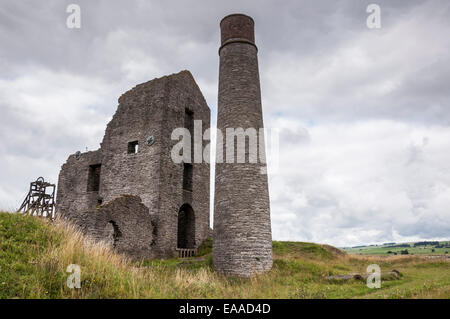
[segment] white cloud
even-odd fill
[[[92,77],[88,78],[62,72],[54,72],[41,68],[32,68],[24,72],[22,76],[9,80],[0,79],[0,105],[2,112],[0,119],[0,130],[2,137],[0,144],[0,151],[4,154],[0,158],[0,165],[4,168],[0,174],[0,178],[3,182],[1,186],[0,199],[1,208],[18,208],[19,203],[28,188],[28,183],[40,176],[44,176],[52,182],[56,183],[59,169],[69,155],[77,150],[98,149],[109,116],[102,107],[103,103],[109,100],[106,96],[115,90],[100,80]]]
[[[310,139],[306,142],[300,140],[293,148],[292,140],[287,143],[280,141],[280,166],[277,174],[270,175],[270,186],[274,224],[274,237],[295,240],[311,240],[339,245],[349,245],[392,240],[394,232],[404,238],[418,233],[424,238],[437,237],[446,237],[450,232],[450,212],[448,208],[450,180],[450,153],[442,151],[450,149],[450,128],[439,126],[420,126],[402,122],[383,120],[368,120],[353,123],[327,124],[307,127]],[[287,131],[299,129],[301,122],[280,120],[277,125]],[[420,147],[423,154],[419,160],[410,161],[410,147]],[[353,237],[347,238],[348,231],[358,238],[357,243]],[[431,228],[424,227],[427,223],[438,224]]]

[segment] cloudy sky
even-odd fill
[[[311,241],[342,246],[423,239],[450,239],[450,2],[446,0],[412,1],[292,1],[217,1],[207,0],[173,1],[100,1],[62,0],[34,1],[0,0],[0,208],[12,210],[19,206],[32,180],[41,175],[56,183],[60,167],[70,153],[98,149],[107,123],[117,107],[117,97],[138,83],[186,69],[192,72],[210,107],[215,123],[217,103],[219,21],[225,15],[239,11],[255,18],[265,125],[279,130],[279,166],[269,174],[273,239]],[[68,29],[66,8],[72,2],[81,7],[81,29]],[[381,7],[381,29],[368,29],[366,8],[372,2]]]

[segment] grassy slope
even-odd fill
[[[249,279],[227,278],[216,273],[212,269],[210,241],[203,246],[197,257],[182,260],[178,259],[157,260],[140,263],[132,263],[102,246],[91,243],[69,226],[57,223],[51,225],[36,218],[12,214],[0,213],[0,298],[207,298],[396,298],[427,297],[450,298],[450,263],[446,261],[427,260],[423,258],[408,256],[383,258],[375,257],[350,256],[331,246],[293,242],[274,242],[274,267],[269,273]],[[323,277],[333,274],[346,274],[354,272],[363,272],[370,263],[378,263],[383,271],[398,269],[403,275],[400,280],[384,281],[381,289],[368,289],[363,282],[330,283]],[[82,289],[70,289],[66,287],[66,267],[71,263],[81,265]]]

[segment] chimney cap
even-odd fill
[[[230,17],[237,16],[241,16],[239,17],[250,19],[254,24],[254,19],[251,17],[245,14],[241,13],[231,13],[233,14],[229,14],[225,16],[225,17],[221,19],[220,24],[221,25],[224,20]]]
[[[244,14],[236,13],[225,16],[220,22],[221,34],[221,44],[222,46],[227,42],[232,39],[238,39],[245,40],[253,44],[255,43],[254,34],[254,20],[249,16]]]

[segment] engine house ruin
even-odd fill
[[[137,86],[122,95],[116,112],[107,126],[100,150],[72,154],[62,166],[59,176],[57,194],[57,213],[81,227],[84,233],[97,240],[105,242],[131,258],[138,259],[175,256],[180,253],[190,255],[206,239],[210,236],[210,169],[208,163],[174,162],[171,157],[171,150],[178,141],[171,139],[171,133],[176,128],[187,128],[193,135],[194,120],[201,120],[203,132],[210,127],[210,110],[190,71],[183,71],[179,73],[155,79]]]

